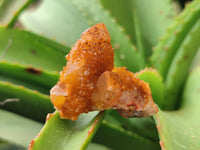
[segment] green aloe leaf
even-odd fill
[[[199,60],[200,56],[200,48],[199,48],[195,56],[194,57],[193,61],[190,67],[190,71],[191,71],[196,67],[200,65],[200,58]]]
[[[35,137],[42,127],[42,124],[27,118],[25,118],[16,114],[0,109],[0,119],[1,117],[0,126],[0,139],[2,139],[11,143],[18,145],[22,147],[28,148],[29,144],[30,141]],[[7,148],[9,148],[8,146]],[[14,148],[13,146],[12,148]]]
[[[173,18],[176,14],[174,10],[173,11],[173,6],[172,1],[168,0],[161,0],[163,1],[157,0],[131,0],[133,11],[132,10],[133,15],[137,18],[137,22],[134,22],[138,24],[141,34],[141,41],[144,48],[146,57],[150,56],[152,52],[152,48],[156,45],[158,41],[160,36],[164,34],[168,25],[172,23],[173,19]],[[137,38],[139,38],[138,35]]]
[[[105,113],[91,112],[88,114],[82,114],[77,121],[73,121],[69,120],[61,119],[58,112],[56,110],[56,112],[47,116],[47,121],[43,128],[37,137],[37,138],[32,141],[30,146],[30,150],[36,150],[40,149],[47,150],[53,150],[57,149],[62,150],[66,149],[75,150],[85,149],[101,123],[102,120]]]
[[[30,67],[37,68],[42,68],[51,71],[60,71],[62,68],[66,63],[65,56],[69,49],[64,46],[54,42],[28,32],[23,31],[15,29],[12,29],[0,28],[0,60],[4,60],[11,63],[19,63],[23,65],[29,65]]]
[[[114,124],[107,122],[109,121],[104,120],[97,133],[94,137],[93,140],[93,142],[101,144],[113,149],[117,150],[130,149],[134,149],[147,150],[145,149],[152,150],[159,150],[160,148],[160,147],[157,141],[153,141],[143,137],[133,132],[129,131]]]
[[[200,11],[200,0],[195,0],[188,5],[187,6],[181,14],[177,17],[173,23],[169,29],[168,27],[166,34],[162,37],[160,41],[155,48],[154,52],[151,58],[152,65],[156,67],[161,75],[162,75],[164,80],[165,80],[168,72],[168,70],[174,57],[179,50],[185,38],[190,35],[189,33],[192,27],[199,21]]]
[[[124,2],[120,0],[101,0],[101,1],[103,5],[111,14],[116,20],[116,22],[123,26],[126,33],[130,38],[133,44],[136,44],[137,40],[141,40],[142,47],[144,48],[142,51],[145,50],[144,53],[147,57],[149,57],[152,51],[152,47],[156,45],[160,36],[165,32],[167,26],[171,23],[173,19],[172,19],[176,14],[174,9],[173,11],[173,4],[174,3],[169,0],[161,0],[163,1],[155,0],[147,0],[149,1],[143,0],[126,0],[126,2]],[[137,50],[141,50],[141,47],[137,45]],[[137,34],[138,30],[140,30],[140,35]]]
[[[119,113],[115,110],[110,110],[107,115],[106,115],[104,120],[111,124],[113,124],[127,132],[130,132],[150,141],[154,142],[158,142],[158,135],[155,123],[152,117],[140,118],[125,118],[119,115]]]
[[[16,21],[19,14],[28,6],[34,1],[32,0],[16,0],[18,1],[14,0],[1,0],[0,3],[0,24],[4,26],[9,27],[13,26],[15,22]]]
[[[141,31],[137,16],[133,13],[134,9],[132,4],[132,0],[128,0],[124,3],[123,1],[119,0],[101,0],[101,2],[104,7],[111,15],[114,19],[114,20],[117,24],[121,25],[127,37],[128,37],[134,46],[135,44],[137,49],[140,53],[141,51],[141,54],[144,58],[144,52],[142,40]],[[114,44],[115,48],[118,48],[115,46]],[[124,17],[125,16],[127,17]]]
[[[74,6],[70,0],[61,0],[57,1],[51,0],[43,0],[39,6],[34,10],[28,10],[22,14],[20,18],[20,22],[22,23],[25,28],[35,33],[40,34],[50,39],[52,39],[64,44],[70,47],[75,43],[77,39],[79,39],[82,32],[89,27],[86,20]],[[46,26],[48,23],[48,27]],[[52,20],[53,17],[53,22]]]
[[[148,83],[149,83],[151,89],[152,95],[154,101],[158,106],[162,108],[164,104],[164,85],[163,80],[159,73],[155,70],[151,68],[147,68],[143,70],[138,73],[136,73],[136,76],[142,80]]]
[[[1,82],[0,80],[0,108],[3,109],[11,111],[26,117],[28,117],[34,120],[41,121],[39,122],[44,122],[45,119],[47,114],[54,111],[53,105],[51,103],[49,96],[42,94],[36,91],[31,90],[23,87],[24,86],[19,86],[5,82]]]
[[[157,122],[157,126],[160,136],[160,142],[162,149],[171,150],[171,149],[180,150],[186,149],[189,150],[195,150],[200,149],[200,132],[199,128],[200,124],[199,116],[200,94],[200,68],[196,68],[189,76],[186,82],[186,83],[182,97],[182,103],[180,109],[176,111],[169,111],[171,112],[159,110],[161,111],[157,114],[155,118]]]
[[[90,143],[86,149],[87,150],[113,150],[103,145],[98,144],[94,143]]]
[[[0,62],[0,81],[9,82],[13,84],[20,85],[33,90],[36,90],[42,93],[49,95],[49,90],[50,92],[51,87],[55,85],[59,78],[59,75],[56,73],[51,72],[43,70],[35,69],[29,66],[24,66],[17,64],[13,64],[1,61]]]
[[[101,2],[104,8],[111,14],[113,18],[115,18],[116,23],[120,24],[123,27],[126,34],[130,39],[133,44],[136,44],[136,34],[134,28],[133,12],[133,8],[131,2],[131,0],[126,0],[126,2],[119,0],[101,0]],[[127,17],[124,17],[125,16]]]
[[[165,97],[166,101],[164,103],[164,109],[172,109],[177,108],[178,104],[179,106],[178,96],[179,96],[187,76],[191,65],[195,55],[200,47],[200,41],[199,43],[200,35],[200,18],[192,28],[188,34],[185,38],[177,52],[172,61],[168,71],[165,83]],[[200,16],[200,12],[199,10],[199,14]]]

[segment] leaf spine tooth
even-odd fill
[[[174,35],[177,35],[181,32],[178,31],[174,31]]]
[[[15,65],[19,65],[19,63],[18,62],[14,62],[11,64]]]
[[[152,50],[155,51],[156,49],[156,47],[153,47]]]
[[[117,19],[115,18],[111,20],[113,21],[111,22],[117,23]]]
[[[125,59],[125,55],[124,54],[120,54],[120,59],[123,59],[121,60]]]
[[[137,49],[138,48],[134,45],[132,45],[132,48],[135,52]]]
[[[129,41],[130,39],[130,35],[126,35],[126,37]]]
[[[159,41],[161,41],[165,39],[165,36],[161,36],[160,38],[159,36]]]
[[[40,93],[38,91],[34,90],[34,93],[36,94]]]
[[[66,42],[67,41],[62,41],[61,44],[63,45],[67,45]]]
[[[16,12],[13,12],[13,16],[16,16],[18,13],[18,11],[14,11]]]
[[[109,16],[111,13],[111,11],[110,10],[106,10],[106,11],[108,14]]]
[[[11,85],[11,83],[7,81],[2,83],[6,84],[4,85]]]
[[[119,26],[120,31],[124,32],[124,28],[121,26]]]
[[[43,36],[45,35],[44,32],[41,32],[40,35]]]
[[[115,49],[119,49],[120,47],[121,46],[117,43],[115,43],[114,46]]]
[[[57,37],[53,36],[52,35],[51,40],[55,41],[57,39],[55,38]]]
[[[19,85],[17,86],[21,89],[25,89],[25,87],[21,85]]]
[[[54,74],[58,74],[60,72],[56,71],[53,71]]]
[[[169,50],[169,47],[164,47],[164,50],[167,51]]]

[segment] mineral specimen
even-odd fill
[[[150,116],[157,112],[158,110],[152,99],[151,92],[148,84],[134,76],[134,73],[127,71],[125,67],[119,68],[113,67],[114,57],[114,51],[111,44],[111,39],[109,34],[104,24],[100,23],[91,27],[82,34],[80,39],[76,42],[74,46],[66,57],[68,61],[66,65],[61,73],[60,78],[57,84],[51,89],[50,94],[51,100],[55,107],[59,112],[61,118],[67,119],[76,120],[81,113],[87,113],[90,111],[101,111],[107,109],[117,109],[120,114],[125,117],[143,117]]]

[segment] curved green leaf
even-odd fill
[[[122,129],[124,129],[125,132],[132,132],[132,133],[144,138],[144,139],[148,139],[150,141],[154,142],[158,142],[158,135],[156,127],[154,120],[150,117],[142,118],[125,118],[119,115],[119,114],[116,110],[112,110],[107,114],[106,115],[104,120],[109,123],[112,124],[113,124]]]
[[[23,87],[24,86],[19,86],[11,84],[7,82],[1,82],[0,80],[0,101],[1,103],[0,108],[8,110],[14,112],[23,116],[28,117],[41,122],[44,122],[47,113],[55,111],[54,110],[53,105],[52,105],[50,100],[48,96],[37,92],[37,91],[30,90]]]
[[[98,114],[96,113],[98,112],[91,112],[88,114],[82,114],[77,121],[73,121],[64,119],[61,119],[58,112],[56,110],[56,112],[47,116],[47,121],[43,128],[35,140],[32,141],[30,146],[30,150],[37,150],[41,149],[46,150],[54,150],[56,149],[63,150],[67,149],[72,150],[79,150],[86,149],[87,146],[91,139],[94,135],[102,120],[104,116],[102,112]]]
[[[15,29],[12,29],[0,28],[0,60],[6,60],[7,62],[14,63],[19,63],[23,65],[29,65],[34,67],[35,68],[41,68],[52,71],[60,71],[62,68],[66,63],[65,56],[68,51],[69,50],[65,47],[59,44],[41,37],[28,32],[23,31]]]
[[[113,150],[103,145],[98,144],[94,143],[90,143],[87,148],[86,150]]]
[[[149,68],[149,69],[147,68],[143,70],[138,73],[136,73],[136,76],[142,80],[143,80],[148,83],[149,83],[151,90],[153,99],[156,104],[158,104],[158,106],[162,108],[164,104],[164,85],[163,80],[162,78],[156,70]]]
[[[200,47],[196,53],[196,55],[195,55],[192,63],[190,67],[190,71],[191,71],[196,67],[200,65],[200,58],[199,60],[200,56]]]
[[[43,0],[39,6],[34,10],[28,10],[21,15],[20,20],[25,28],[35,33],[40,34],[50,39],[53,39],[70,47],[75,43],[77,39],[79,39],[82,32],[89,27],[85,19],[80,13],[73,5],[70,0],[61,0],[57,1],[53,0]],[[47,26],[48,23],[48,28]]]
[[[22,11],[24,9],[30,4],[32,4],[30,3],[34,1],[32,0],[16,0],[18,1],[14,0],[1,0],[0,3],[0,24],[4,26],[10,27],[13,26],[18,16]]]
[[[133,13],[135,17],[136,17],[138,21],[138,25],[140,29],[141,33],[142,44],[144,48],[146,57],[148,57],[151,55],[153,46],[155,46],[156,45],[158,41],[160,36],[164,34],[166,29],[168,25],[172,23],[173,19],[172,19],[176,14],[174,10],[173,11],[172,1],[170,0],[132,0]]]
[[[136,44],[136,33],[134,33],[138,31],[135,31],[134,26],[133,13],[132,15],[133,10],[132,3],[131,5],[131,0],[126,0],[125,2],[121,0],[101,0],[101,2],[104,8],[108,10],[112,16],[116,19],[116,23],[121,24],[119,25],[123,26],[125,32],[127,36],[129,36],[130,39],[133,44]]]
[[[136,45],[139,52],[140,50],[141,55],[145,58],[147,56],[144,54],[146,54],[148,49],[143,48],[145,47],[143,43],[142,36],[142,34],[139,22],[138,16],[134,13],[132,11],[134,23],[134,27],[136,36]]]
[[[0,109],[0,119],[1,117],[0,126],[0,139],[2,139],[23,147],[28,148],[29,144],[30,141],[35,137],[42,127],[42,124],[39,123],[30,119],[26,118],[23,117],[13,113]]]
[[[157,142],[153,142],[134,133],[135,132],[128,131],[122,128],[108,122],[104,120],[96,135],[95,136],[94,135],[93,142],[105,145],[106,146],[116,150],[121,150],[126,149],[126,150],[130,149],[134,149],[147,150],[145,149],[152,150],[159,150],[160,148],[159,143]]]
[[[177,108],[178,104],[179,104],[178,97],[183,86],[187,76],[192,62],[195,55],[200,47],[200,40],[199,42],[200,36],[200,17],[198,21],[194,26],[189,32],[185,38],[177,52],[172,61],[167,74],[165,84],[165,94],[164,109],[173,109]]]
[[[160,136],[160,142],[162,149],[169,150],[173,149],[177,150],[181,150],[185,149],[190,150],[195,150],[200,149],[200,132],[199,128],[200,124],[199,114],[200,96],[200,68],[197,68],[190,74],[188,79],[187,79],[182,98],[183,102],[179,110],[175,111],[159,111],[155,118],[157,122],[157,126]]]
[[[27,88],[31,89],[36,90],[45,94],[49,95],[49,92],[52,86],[55,85],[59,78],[59,75],[56,73],[54,73],[42,70],[39,70],[31,67],[19,65],[20,64],[13,64],[1,61],[0,64],[0,80],[5,82],[9,82],[13,84],[21,85]]]
[[[181,44],[187,36],[191,28],[199,21],[200,11],[200,0],[195,0],[188,5],[187,6],[181,14],[177,17],[172,25],[167,31],[163,38],[162,38],[158,44],[155,48],[154,52],[151,58],[152,65],[153,65],[157,68],[159,72],[163,77],[164,81],[165,80],[168,70],[173,59]]]

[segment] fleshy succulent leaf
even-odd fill
[[[32,68],[34,67],[19,65],[21,64],[14,64],[6,62],[0,61],[0,80],[5,82],[9,82],[13,84],[20,85],[30,89],[39,91],[40,92],[49,95],[49,91],[53,85],[55,85],[58,80],[59,76],[58,73],[56,73],[48,71],[36,69]]]
[[[0,109],[0,119],[1,117],[0,126],[0,139],[4,139],[4,140],[23,147],[28,148],[29,144],[30,141],[35,137],[42,127],[42,124],[27,118],[25,118],[16,114]],[[12,148],[14,148],[13,146]]]
[[[148,59],[152,52],[152,48],[156,45],[158,41],[160,36],[163,35],[167,27],[173,20],[173,18],[176,14],[174,10],[173,11],[172,1],[168,0],[161,0],[163,1],[155,0],[147,0],[149,1],[143,0],[133,0],[131,1],[133,10],[133,15],[137,18],[137,22],[134,23],[138,25],[141,31],[141,38],[142,44],[145,50],[145,55]],[[138,36],[135,38],[139,38]]]
[[[136,44],[136,30],[134,30],[134,23],[133,16],[132,11],[133,13],[133,8],[131,2],[131,0],[126,0],[125,4],[123,1],[119,0],[101,0],[101,2],[103,6],[115,19],[116,23],[120,24],[123,27],[126,34],[130,39],[133,44]],[[127,17],[124,17],[125,16]]]
[[[167,31],[163,37],[157,45],[154,50],[154,52],[151,58],[152,65],[156,67],[161,75],[162,75],[164,80],[166,79],[166,76],[172,60],[179,49],[181,44],[182,43],[192,27],[196,24],[197,21],[199,21],[200,9],[200,0],[195,0],[188,5],[187,6],[180,15],[177,16],[177,17],[169,29],[167,29]]]
[[[142,70],[138,73],[135,75],[142,80],[146,81],[145,82],[149,83],[151,89],[152,95],[154,101],[158,106],[162,108],[164,104],[164,85],[163,80],[162,78],[156,70],[151,68],[147,68],[143,70]]]
[[[37,69],[42,68],[51,71],[60,71],[62,67],[66,64],[65,56],[69,49],[59,44],[28,32],[23,31],[15,29],[12,29],[0,28],[0,46],[1,44],[0,51],[0,60],[4,60],[11,63],[19,63],[23,65],[29,65]]]
[[[182,97],[182,104],[179,110],[175,111],[164,111],[160,110],[158,114],[157,114],[155,118],[157,122],[157,126],[160,137],[160,142],[162,149],[167,149],[165,150],[172,149],[180,150],[184,149],[191,150],[195,150],[200,149],[200,142],[199,144],[200,138],[200,132],[199,128],[200,122],[199,117],[200,91],[200,79],[199,81],[200,75],[200,68],[198,67],[190,74],[186,82],[186,83]]]
[[[133,134],[136,134],[144,138],[150,140],[148,141],[157,142],[158,140],[158,135],[155,123],[152,117],[138,118],[125,118],[119,115],[119,113],[115,110],[110,110],[106,115],[104,120],[111,124],[113,124],[123,129],[125,130],[123,131],[133,132]]]
[[[59,149],[60,150],[69,149],[71,150],[86,149],[87,146],[91,139],[94,135],[102,120],[104,116],[103,112],[97,113],[99,112],[91,112],[88,114],[84,114],[80,116],[78,120],[74,121],[63,119],[61,119],[58,112],[56,112],[52,114],[48,114],[46,123],[41,131],[35,140],[31,141],[29,149],[32,150],[36,150],[40,149],[49,150]]]
[[[90,143],[87,148],[86,150],[113,150],[103,145],[98,144],[94,143]]]
[[[164,108],[162,109],[176,109],[179,104],[179,96],[187,76],[192,62],[195,55],[200,47],[200,43],[198,39],[200,39],[200,19],[199,19],[189,32],[182,43],[172,61],[167,74],[165,84],[165,94]],[[200,11],[199,14],[200,16]]]
[[[34,11],[32,10],[28,10],[21,15],[20,20],[24,27],[29,30],[33,32],[38,34],[42,34],[45,37],[55,40],[68,46],[69,47],[71,47],[76,41],[80,36],[83,31],[89,27],[86,20],[85,19],[82,15],[74,6],[71,1],[72,0],[62,0],[58,1],[50,0],[45,0],[40,3],[40,4]],[[52,18],[54,18],[54,21],[52,21]],[[46,24],[48,24],[48,29],[46,25]]]
[[[16,0],[18,1],[12,0],[1,0],[0,3],[0,24],[7,27],[12,27],[17,19],[18,15],[28,6],[34,1],[32,0]]]
[[[23,87],[24,86],[19,86],[5,82],[1,82],[0,80],[0,101],[1,103],[0,108],[3,109],[10,110],[8,111],[14,112],[23,116],[28,117],[34,120],[41,121],[39,122],[44,122],[45,116],[46,118],[47,113],[55,111],[54,110],[53,106],[51,103],[49,96],[42,94],[36,91],[31,90]]]
[[[120,127],[108,122],[104,120],[93,140],[93,142],[97,143],[102,144],[113,149],[119,150],[126,149],[131,149],[134,147],[135,149],[146,150],[146,149],[153,150],[159,150],[160,148],[160,147],[157,142],[154,142],[135,133],[130,131],[128,131]]]

